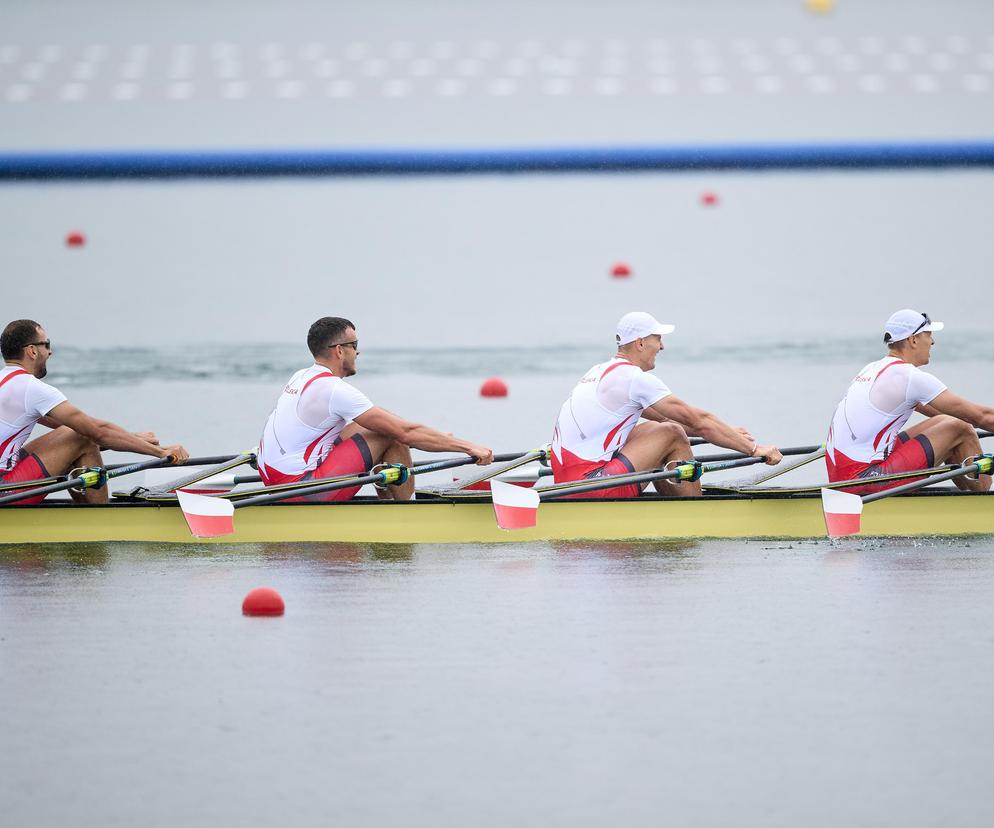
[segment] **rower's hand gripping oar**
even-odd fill
[[[325,484],[312,480],[297,488],[289,487],[276,492],[263,493],[235,501],[223,498],[196,494],[178,489],[176,494],[185,518],[193,536],[203,538],[216,537],[234,533],[233,513],[236,508],[273,503],[303,495],[310,495],[363,486],[367,484],[384,485],[402,485],[413,475],[453,468],[477,462],[478,458],[470,456],[460,456],[432,463],[419,464],[409,468],[399,464],[387,465],[380,471],[330,481]]]
[[[861,530],[861,516],[864,504],[899,494],[915,491],[937,483],[969,475],[991,474],[994,469],[994,454],[983,454],[965,461],[962,465],[943,473],[933,475],[923,480],[918,480],[899,486],[861,496],[835,489],[822,488],[821,493],[827,533],[831,537],[838,537],[859,534]],[[867,478],[866,483],[872,485],[875,478]]]
[[[38,496],[74,488],[99,488],[105,485],[109,479],[171,464],[173,460],[172,456],[168,456],[123,466],[118,466],[112,469],[96,467],[76,470],[71,477],[63,481],[18,492],[0,497],[0,505],[11,503]]]
[[[509,530],[534,527],[537,522],[537,515],[540,502],[595,491],[627,485],[663,480],[698,481],[704,473],[726,470],[766,462],[766,457],[741,457],[734,460],[704,464],[697,460],[681,462],[668,469],[658,469],[607,476],[590,480],[573,481],[539,489],[521,487],[495,480],[491,482],[492,500],[498,527]]]

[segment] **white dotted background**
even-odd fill
[[[445,100],[484,96],[497,100],[526,96],[550,98],[578,97],[803,96],[960,95],[986,99],[994,87],[994,34],[935,34],[819,36],[648,38],[644,39],[476,41],[305,42],[132,44],[128,46],[0,43],[0,103],[12,108],[50,102],[74,107],[89,102],[112,102],[124,107],[144,102],[204,102],[237,104],[253,100],[334,104],[352,99],[398,100],[431,98]]]

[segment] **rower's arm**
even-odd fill
[[[735,450],[744,454],[764,457],[769,464],[777,464],[783,457],[775,447],[760,445],[745,430],[732,427],[710,412],[690,405],[674,395],[670,394],[658,401],[646,411],[652,410],[666,418],[680,424],[688,434],[696,434],[715,445]]]
[[[162,447],[137,434],[131,433],[111,422],[95,419],[67,401],[64,401],[51,410],[45,419],[50,420],[54,427],[65,425],[102,448],[136,453],[161,458],[171,455],[175,457],[177,462],[183,462],[189,455],[181,446],[172,446]]]
[[[671,394],[658,401],[645,412],[652,411],[681,425],[687,432],[701,436],[712,444],[748,454],[754,449],[754,443],[732,427],[710,412],[693,406]]]
[[[950,415],[967,422],[975,427],[994,431],[994,407],[978,404],[957,395],[947,389],[939,394],[927,407],[938,413]]]
[[[375,406],[353,420],[362,427],[386,436],[411,447],[430,452],[442,452],[446,451],[461,452],[475,457],[480,465],[492,463],[493,453],[491,449],[417,423],[407,421],[381,407]]]

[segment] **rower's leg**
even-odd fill
[[[926,436],[933,448],[935,464],[952,463],[961,463],[967,458],[982,453],[980,441],[973,426],[963,420],[947,415],[936,415],[905,431],[912,439],[920,434]],[[958,488],[968,491],[988,491],[991,487],[992,479],[990,475],[982,475],[977,479],[961,477],[952,480]]]
[[[410,449],[407,445],[392,440],[384,452],[382,462],[387,463],[394,463],[409,467],[413,464]],[[415,480],[412,475],[404,484],[390,486],[383,492],[378,493],[386,494],[394,500],[401,501],[411,500],[414,494]]]
[[[389,437],[366,429],[353,422],[341,432],[341,439],[346,440],[357,434],[361,435],[366,442],[374,465],[381,463],[397,463],[410,467],[412,461],[409,447],[396,441]],[[377,496],[383,500],[409,500],[413,497],[415,482],[413,477],[403,484],[398,486],[388,486],[385,490],[377,489]]]
[[[675,423],[642,422],[633,429],[621,450],[637,472],[659,468],[672,461],[684,461],[694,458],[686,433],[681,426]],[[661,494],[676,496],[701,496],[701,481],[676,483],[669,481],[654,481],[655,489]]]
[[[23,447],[24,451],[35,454],[51,475],[62,475],[76,468],[102,466],[103,462],[98,446],[91,441],[66,426],[61,426],[52,431],[26,443]],[[108,503],[108,487],[89,488],[79,492],[70,490],[69,494],[75,502],[98,503]]]

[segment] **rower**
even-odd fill
[[[35,321],[23,319],[10,322],[0,335],[0,348],[4,361],[0,374],[0,482],[5,484],[63,475],[74,468],[103,466],[100,447],[162,458],[172,457],[175,464],[183,462],[190,456],[181,445],[162,447],[153,432],[132,433],[113,423],[93,418],[69,402],[63,393],[41,380],[47,375],[47,363],[52,354],[51,342],[45,330]],[[70,496],[77,502],[104,503],[108,501],[107,485],[97,488],[88,488],[80,492],[70,490]],[[28,440],[36,423],[54,430],[33,440]],[[42,502],[43,496],[19,501],[25,504]]]
[[[934,342],[933,333],[943,330],[944,323],[930,320],[929,314],[903,308],[892,315],[885,324],[883,339],[888,348],[888,355],[864,367],[854,379],[836,408],[828,434],[825,459],[830,482],[876,477],[927,468],[946,463],[958,463],[982,452],[975,428],[994,429],[994,408],[974,403],[955,394],[933,375],[920,369],[928,364]],[[964,476],[953,480],[960,489],[986,492],[991,486],[991,476],[969,479]],[[893,481],[846,490],[857,494],[878,491],[911,482],[908,477]],[[915,410],[928,418],[909,428],[905,426]]]
[[[258,467],[264,484],[273,485],[369,472],[377,463],[411,466],[410,447],[432,452],[453,451],[472,455],[480,466],[492,462],[493,454],[490,448],[405,420],[376,405],[344,379],[356,374],[358,339],[354,324],[345,318],[324,317],[315,321],[308,331],[307,344],[315,363],[295,373],[285,385],[266,423],[258,452]],[[409,500],[414,494],[414,479],[378,492],[380,499]],[[349,500],[358,492],[359,486],[314,496],[320,500]]]
[[[611,360],[594,366],[583,376],[561,408],[553,436],[551,463],[556,483],[655,469],[672,462],[693,459],[687,434],[698,435],[712,443],[764,459],[770,465],[778,463],[783,457],[775,447],[758,444],[746,430],[732,427],[708,411],[694,407],[676,397],[664,383],[652,373],[658,353],[664,349],[662,337],[674,331],[676,326],[661,323],[648,313],[632,311],[621,318],[616,331],[617,354]],[[700,481],[676,483],[656,480],[655,487],[660,494],[700,496]],[[642,485],[633,484],[582,495],[596,497],[632,497],[640,495]]]

